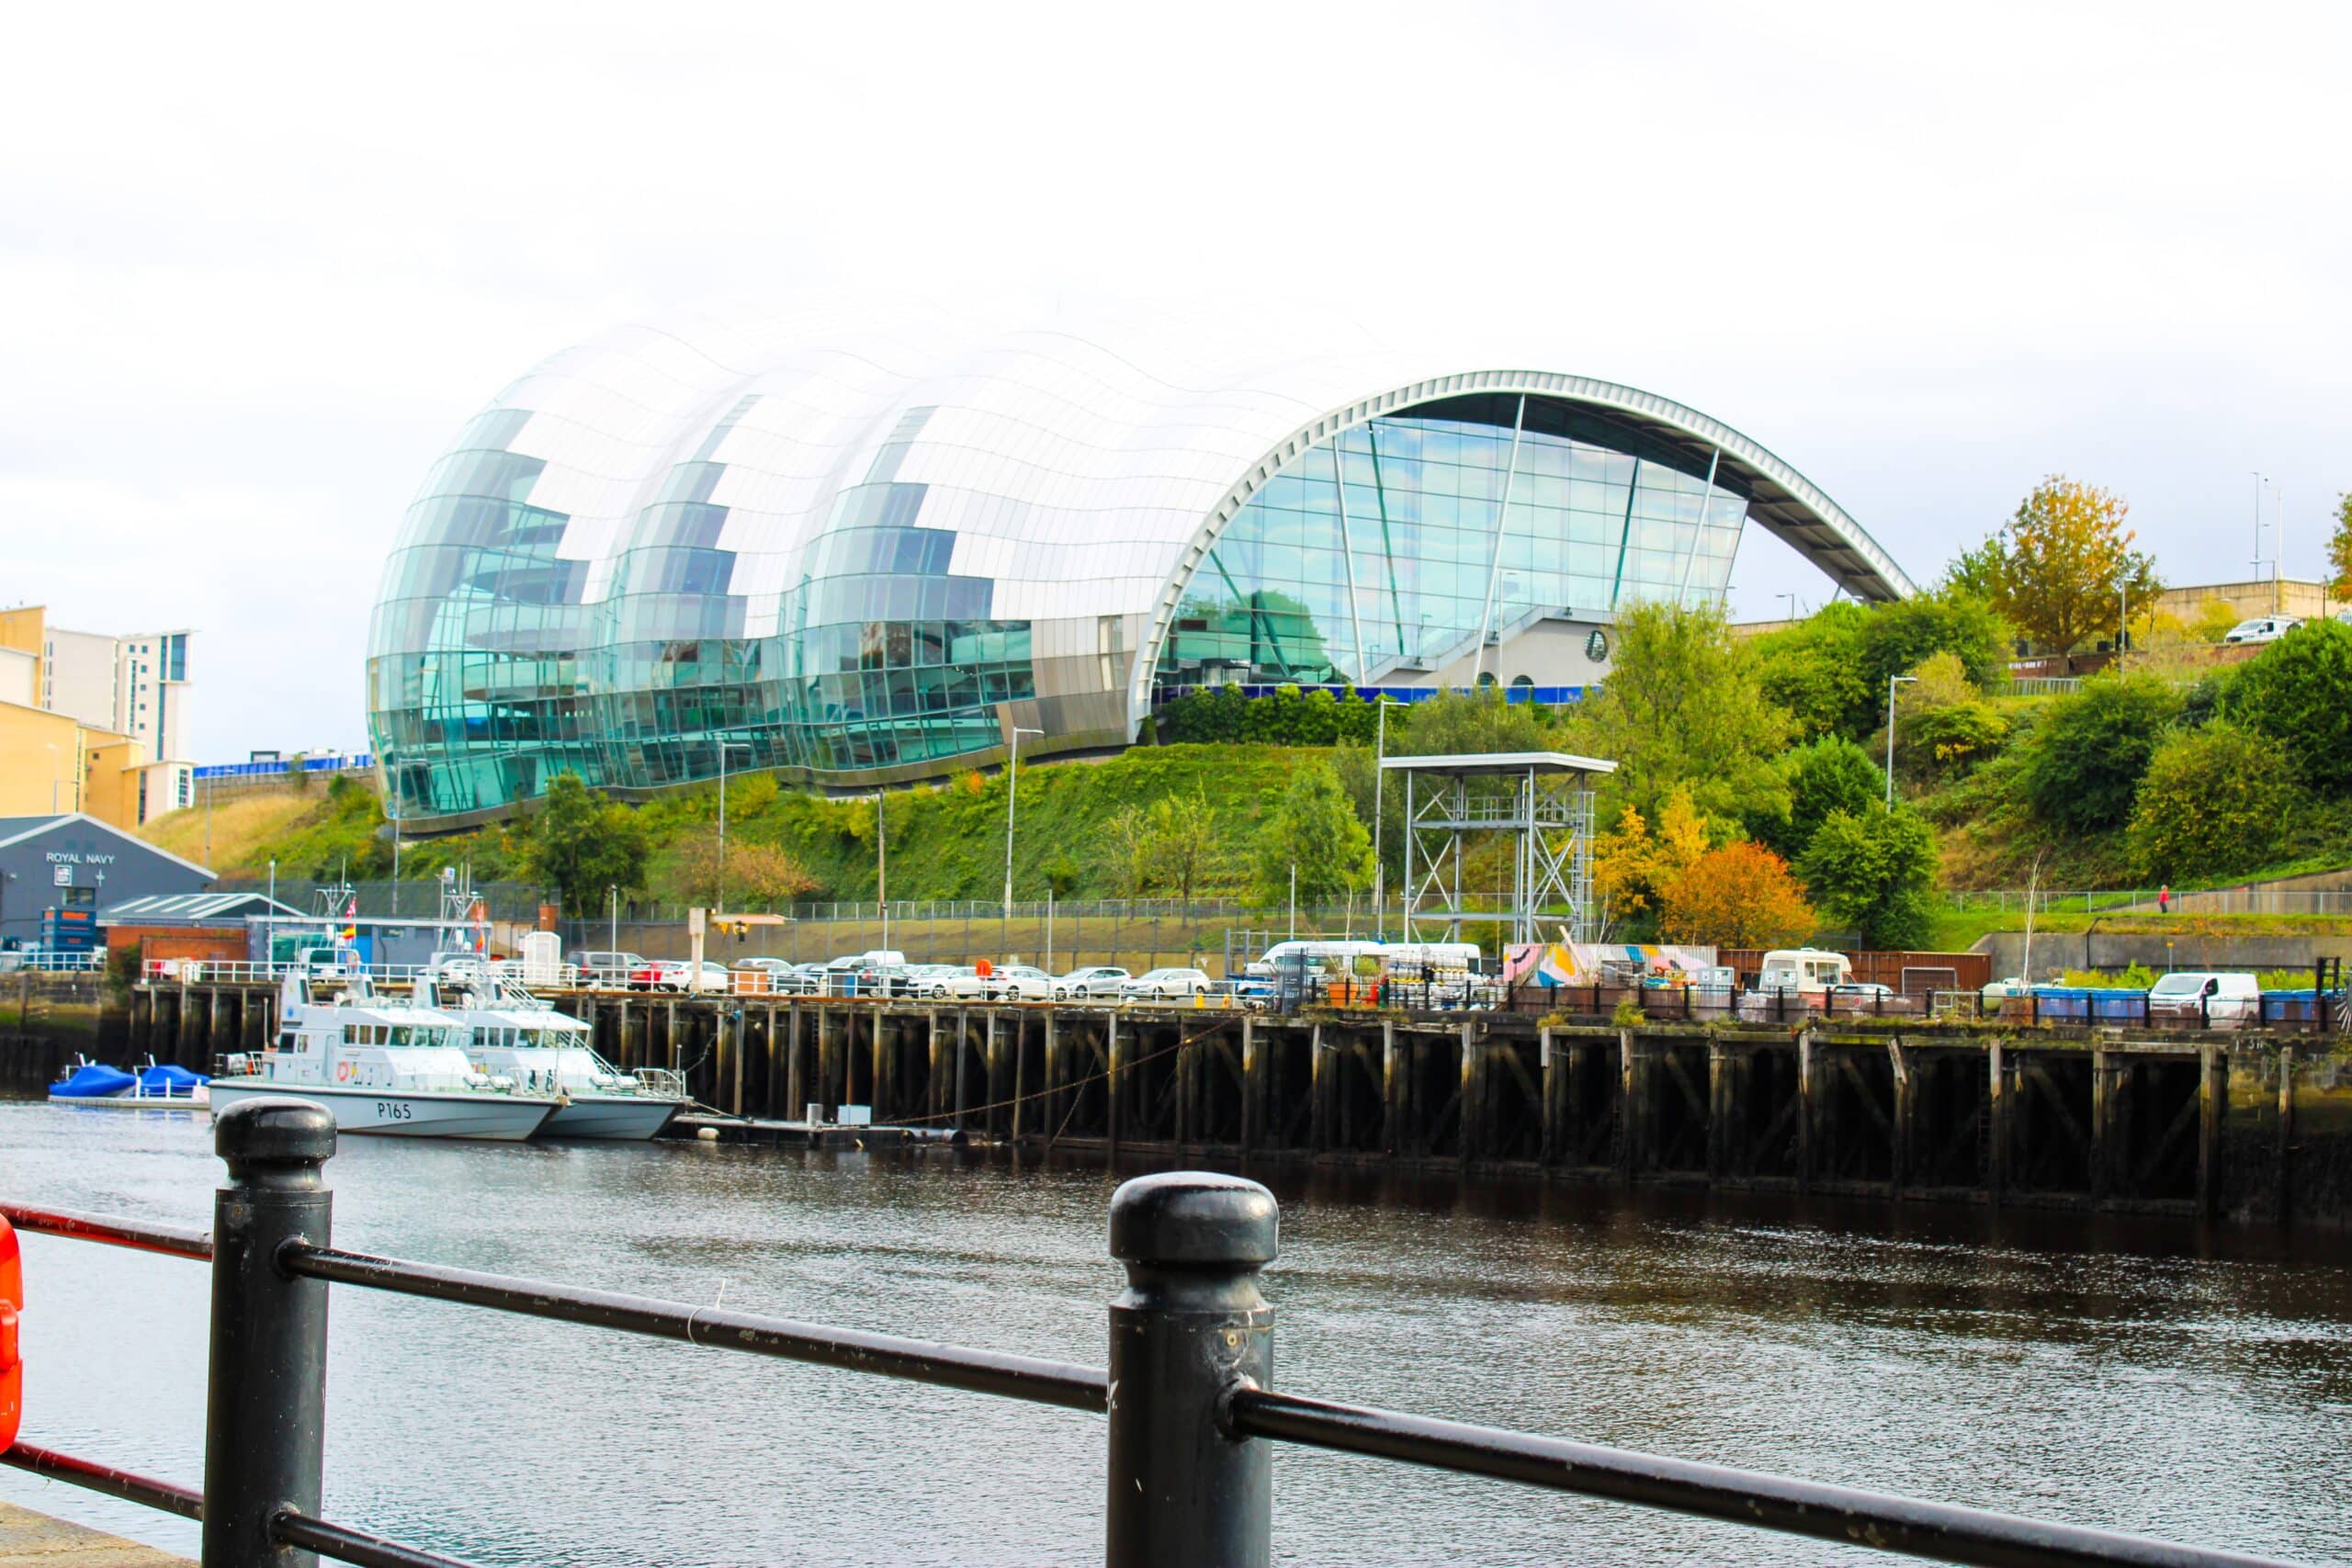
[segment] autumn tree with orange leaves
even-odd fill
[[[1815,913],[1784,860],[1757,843],[1743,839],[1704,852],[1660,891],[1659,934],[1667,942],[1713,944],[1721,947],[1770,949],[1803,943],[1818,928]]]
[[[2118,636],[2126,596],[2133,607],[2150,604],[2162,590],[2150,555],[2131,548],[2137,536],[2125,525],[2129,504],[2114,493],[2052,475],[2035,488],[2004,528],[1962,560],[1969,580],[1990,593],[1996,609],[2034,641],[2053,653],[2067,654],[2087,640]]]

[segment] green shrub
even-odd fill
[[[2229,723],[2217,723],[2201,729],[2172,731],[2157,747],[2138,788],[2127,840],[2134,862],[2150,879],[2177,880],[2231,875],[2256,869],[2279,858],[2299,795],[2285,750],[2271,738]]]
[[[2180,711],[2180,697],[2172,688],[2149,677],[2109,674],[2091,679],[2077,694],[2057,700],[2029,739],[2023,783],[2034,815],[2046,827],[2070,833],[2105,833],[2122,828],[2129,821],[2136,791],[2161,734]]]
[[[2224,705],[2232,716],[2278,742],[2312,787],[2335,795],[2352,793],[2352,625],[2329,620],[2310,623],[2290,632],[2240,670],[2227,690]]]
[[[1826,920],[1858,931],[1865,946],[1879,949],[1910,949],[1923,946],[1934,928],[1928,897],[1939,861],[1933,831],[1918,814],[1902,806],[1891,813],[1875,805],[1860,814],[1839,808],[1823,821],[1796,868]]]

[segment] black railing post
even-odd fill
[[[1226,1394],[1238,1384],[1271,1385],[1273,1314],[1258,1291],[1257,1272],[1277,1255],[1278,1206],[1267,1189],[1245,1179],[1176,1171],[1131,1179],[1119,1189],[1110,1208],[1110,1252],[1126,1267],[1129,1285],[1110,1307],[1107,1563],[1115,1568],[1260,1568],[1270,1562],[1272,1486],[1267,1442],[1226,1436],[1221,1419]]]
[[[333,1114],[310,1101],[264,1098],[229,1106],[215,1118],[215,1150],[228,1166],[228,1181],[216,1195],[201,1568],[312,1568],[316,1554],[277,1545],[271,1527],[275,1516],[287,1508],[314,1517],[321,1512],[328,1284],[288,1274],[277,1256],[290,1239],[322,1247],[330,1244],[331,1199],[320,1168],[335,1148]]]

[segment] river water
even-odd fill
[[[2064,1215],[1749,1201],[1286,1172],[1258,1172],[1283,1198],[1283,1258],[1268,1273],[1282,1388],[2310,1561],[2352,1561],[2352,1257],[2343,1243]],[[1099,1562],[1103,1431],[1099,1417],[338,1287],[333,1303],[327,1486],[330,1517],[491,1564]],[[1103,1250],[1112,1172],[956,1154],[803,1154],[710,1145],[523,1146],[351,1139],[330,1165],[338,1242],[357,1248],[1100,1364],[1117,1270]],[[1277,1556],[1295,1562],[1862,1563],[1870,1553],[1341,1456],[1277,1449]],[[197,1263],[29,1236],[26,1438],[195,1484],[200,1476],[207,1276]],[[12,1200],[206,1224],[220,1170],[199,1119],[0,1103],[0,1193]],[[192,1526],[1,1470],[0,1495],[193,1554]]]

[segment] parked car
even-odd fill
[[[978,997],[977,973],[973,965],[924,964],[910,967],[908,976],[909,994],[933,999]]]
[[[630,987],[656,991],[726,991],[731,988],[729,970],[715,962],[704,960],[698,976],[691,963],[684,960],[662,960],[645,964],[628,974]]]
[[[1117,998],[1124,983],[1132,977],[1129,971],[1115,965],[1095,965],[1076,969],[1054,980],[1051,995],[1057,1000],[1114,999]]]
[[[1039,967],[1023,964],[992,964],[989,974],[982,978],[982,996],[990,1000],[1041,1001],[1052,999],[1054,977]]]
[[[2303,623],[2296,617],[2274,615],[2248,619],[2238,624],[2222,639],[2225,644],[2252,644],[2276,641]]]
[[[2258,1021],[2261,994],[2256,977],[2251,974],[2218,972],[2175,972],[2160,977],[2148,992],[2147,1008],[2151,1023],[2168,1023],[2177,1027],[2222,1026],[2238,1027]]]
[[[629,987],[633,972],[648,967],[650,961],[636,953],[618,950],[591,950],[574,953],[571,962],[580,972],[582,983],[589,986],[618,988]]]
[[[1122,983],[1120,997],[1123,1001],[1168,1001],[1205,994],[1214,989],[1214,984],[1204,970],[1188,967],[1164,967],[1154,969]]]

